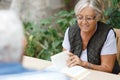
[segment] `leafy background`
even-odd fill
[[[26,48],[25,51],[25,55],[42,59],[49,60],[50,60],[50,56],[51,56],[58,53],[62,51],[62,43],[64,36],[65,31],[67,27],[68,27],[76,22],[75,14],[74,13],[73,8],[69,9],[68,9],[69,7],[66,9],[62,10],[59,12],[48,18],[42,20],[37,24],[33,22],[24,22],[25,32],[27,40],[28,43]],[[114,27],[115,28],[120,28],[120,0],[104,0],[108,5],[105,9],[103,19],[104,22]],[[65,0],[67,5],[66,6],[70,6],[68,5],[70,1],[70,0]]]
[[[26,33],[28,43],[26,49],[26,55],[29,56],[35,57],[47,60],[50,60],[50,56],[60,52],[62,51],[62,44],[61,46],[63,39],[64,33],[67,27],[75,23],[76,19],[74,17],[74,13],[73,11],[69,12],[64,10],[62,11],[61,11],[46,19],[41,20],[39,24],[35,24],[34,22],[30,22],[24,23],[25,27],[25,35]]]

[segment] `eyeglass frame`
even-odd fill
[[[90,21],[95,20],[96,16],[96,15],[91,18],[89,18],[85,17],[85,19],[82,15],[83,18],[81,20],[78,14],[76,17],[78,21],[79,20],[82,22],[84,20],[88,22],[92,22]]]

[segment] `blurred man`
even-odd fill
[[[0,13],[0,79],[3,80],[19,80],[23,79],[26,80],[32,79],[30,80],[69,80],[66,76],[60,73],[52,71],[44,71],[46,70],[41,71],[29,70],[23,67],[21,63],[21,60],[23,56],[23,50],[24,46],[23,43],[25,38],[23,30],[22,24],[15,12],[8,10],[1,10]]]

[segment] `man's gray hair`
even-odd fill
[[[22,55],[23,45],[22,43],[24,38],[23,26],[22,23],[16,13],[10,10],[0,10],[0,62],[16,62],[20,61]]]

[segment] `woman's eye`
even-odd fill
[[[79,20],[82,20],[84,18],[82,17],[78,17]]]
[[[92,20],[92,18],[85,18],[88,20]]]

